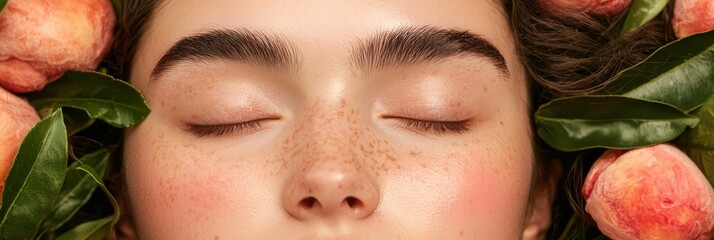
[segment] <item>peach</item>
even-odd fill
[[[714,190],[702,173],[684,153],[675,147],[667,144],[662,144],[628,151],[620,150],[608,150],[595,162],[586,178],[582,192],[586,200],[586,210],[596,222],[598,227],[604,234],[613,239],[696,239],[700,240],[714,239]]]
[[[40,120],[39,116],[32,106],[31,106],[24,100],[1,88],[0,89],[0,177],[0,193],[1,193],[7,176],[12,165],[14,158],[18,151],[20,144],[31,127]]]
[[[552,12],[582,12],[594,16],[615,16],[625,11],[631,4],[632,0],[539,0],[540,6],[547,11]]]
[[[34,0],[9,0],[0,17],[0,64],[0,86],[12,92],[21,93],[34,91],[42,89],[46,84],[58,78],[66,71],[71,69],[92,70],[96,69],[104,54],[108,51],[112,38],[113,28],[116,20],[111,3],[107,0],[82,0],[60,1]]]
[[[674,16],[672,22],[673,28],[677,37],[682,38],[689,36],[693,34],[703,32],[714,29],[714,1],[708,0],[676,0],[674,7]]]

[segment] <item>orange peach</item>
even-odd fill
[[[613,239],[666,239],[670,240],[685,239],[699,240],[714,239],[714,190],[702,173],[684,153],[672,145],[662,144],[628,151],[620,150],[608,150],[595,162],[586,178],[582,192],[586,200],[586,210],[596,222],[598,227],[604,234]]]
[[[82,0],[60,1],[34,0],[9,0],[0,17],[0,65],[0,86],[12,92],[20,93],[40,90],[48,83],[58,78],[66,71],[72,69],[92,70],[96,69],[103,56],[108,50],[111,42],[113,29],[116,20],[111,3],[107,0]]]
[[[714,1],[708,0],[676,0],[674,7],[674,16],[672,22],[673,28],[677,37],[682,38],[689,36],[693,34],[703,32],[714,29]]]
[[[632,1],[633,0],[538,0],[541,7],[550,12],[582,12],[594,16],[615,16],[625,11]]]
[[[3,190],[5,180],[13,163],[14,158],[18,151],[20,144],[31,127],[40,120],[38,115],[32,106],[31,106],[24,100],[1,88],[0,89],[0,177],[0,194]]]

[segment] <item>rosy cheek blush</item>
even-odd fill
[[[478,232],[476,229],[484,231],[488,229],[519,229],[521,225],[513,224],[515,219],[525,220],[531,184],[531,177],[530,173],[533,166],[532,153],[528,148],[519,148],[519,146],[528,146],[529,141],[508,141],[503,137],[494,137],[489,141],[482,141],[464,146],[463,154],[457,155],[456,161],[461,163],[460,170],[457,174],[462,178],[461,182],[457,183],[456,195],[450,208],[452,217],[464,218],[462,222],[471,224],[463,227]]]

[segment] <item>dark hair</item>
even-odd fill
[[[511,23],[522,61],[530,78],[537,83],[540,103],[558,97],[578,95],[590,92],[603,87],[604,83],[617,73],[639,62],[660,47],[674,38],[669,19],[669,10],[645,26],[623,36],[619,34],[619,18],[605,17],[595,18],[582,13],[574,13],[547,11],[540,8],[536,1],[524,0],[506,1],[511,10]]]
[[[617,73],[641,61],[657,49],[674,39],[670,19],[672,4],[654,20],[642,27],[623,36],[619,34],[620,21],[619,17],[592,17],[583,13],[556,11],[545,11],[535,0],[505,0],[504,4],[510,11],[511,26],[515,37],[518,53],[533,86],[533,112],[539,105],[555,98],[586,94],[600,89]],[[538,137],[536,151],[540,151],[540,157],[557,158],[570,170],[568,176],[561,182],[562,188],[557,201],[572,206],[563,212],[578,214],[587,223],[594,225],[592,221],[584,211],[584,200],[580,193],[584,177],[593,161],[599,156],[602,150],[582,151],[570,154],[558,152],[548,147]],[[536,171],[537,181],[544,181],[547,171]]]
[[[151,23],[152,17],[164,1],[162,0],[124,0],[119,19],[117,23],[117,29],[115,33],[115,38],[109,58],[110,68],[115,77],[126,80],[129,78],[133,61],[136,54],[137,48],[144,34]]]

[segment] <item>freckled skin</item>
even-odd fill
[[[195,0],[168,2],[156,16],[143,41],[138,50],[130,80],[146,97],[153,111],[140,125],[126,131],[123,167],[131,222],[126,222],[140,239],[222,238],[233,239],[518,239],[523,237],[534,161],[526,79],[517,57],[506,18],[500,7],[487,1],[321,1],[236,1],[220,0],[210,4]],[[367,74],[358,72],[350,62],[350,45],[380,31],[414,25],[428,25],[469,30],[491,40],[505,57],[510,73],[507,78],[492,64],[480,58],[458,58],[386,69]],[[160,82],[150,85],[147,80],[152,67],[169,47],[183,37],[199,32],[208,26],[241,27],[277,34],[287,39],[300,51],[301,69],[298,74],[283,76],[242,63],[221,61],[186,64],[165,74]],[[182,129],[185,123],[217,124],[251,120],[268,116],[277,116],[274,120],[264,121],[258,130],[217,137],[198,137]],[[409,126],[395,117],[445,121],[468,120],[468,131],[435,134]]]

